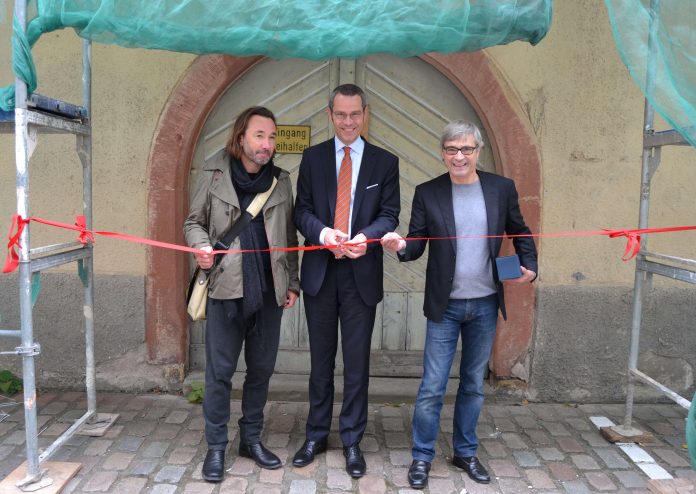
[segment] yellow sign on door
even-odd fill
[[[276,152],[280,154],[301,154],[310,144],[311,127],[300,125],[277,125]]]

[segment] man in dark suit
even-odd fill
[[[416,187],[414,196],[408,236],[414,239],[407,241],[395,232],[387,233],[382,240],[383,247],[397,253],[400,261],[416,260],[424,253],[428,238],[450,238],[430,242],[425,285],[424,312],[427,319],[427,330],[424,354],[424,371],[416,402],[413,420],[413,459],[408,475],[410,485],[418,490],[426,487],[431,463],[435,455],[435,446],[446,385],[460,334],[462,339],[460,381],[455,404],[453,439],[453,465],[463,469],[476,482],[488,484],[490,477],[476,456],[478,445],[476,426],[484,398],[483,380],[494,342],[498,310],[506,317],[503,288],[494,260],[499,255],[502,239],[481,237],[509,234],[530,234],[519,209],[517,190],[512,180],[475,169],[483,142],[478,127],[467,122],[455,121],[446,126],[441,137],[441,156],[449,172]],[[537,277],[537,253],[532,237],[515,237],[513,243],[521,265],[521,276],[511,279],[506,283],[529,283]]]
[[[339,420],[339,428],[348,473],[355,478],[364,476],[366,466],[359,444],[366,427],[370,346],[377,305],[383,298],[383,252],[380,243],[364,243],[368,239],[378,239],[397,226],[400,207],[398,157],[367,142],[360,136],[365,120],[367,107],[366,96],[362,89],[352,84],[343,84],[330,94],[328,112],[335,131],[335,137],[305,150],[300,164],[295,209],[295,224],[304,237],[306,246],[333,246],[329,248],[305,251],[301,267],[301,288],[304,294],[311,358],[309,389],[310,407],[306,425],[306,440],[293,458],[293,465],[300,467],[309,465],[317,454],[326,450],[331,424],[334,394],[334,372],[338,341],[338,324],[340,320],[344,373],[344,397]]]

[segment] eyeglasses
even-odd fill
[[[472,146],[465,146],[461,148],[450,146],[444,148],[445,154],[449,156],[456,156],[459,151],[462,155],[467,156],[473,154],[476,149],[478,149],[478,146],[470,147]]]
[[[337,120],[341,121],[345,120],[349,115],[352,121],[353,120],[357,120],[363,117],[363,112],[353,112],[349,114],[342,112],[332,112],[332,114]]]

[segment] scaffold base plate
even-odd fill
[[[696,485],[693,480],[681,478],[677,479],[660,480],[652,479],[647,482],[649,490],[656,494],[689,494],[696,493]]]
[[[620,428],[615,426],[600,427],[600,434],[608,441],[612,443],[622,442],[627,443],[649,443],[654,441],[654,437],[652,433],[648,432],[643,432],[635,429],[629,434],[622,433]]]
[[[84,435],[94,437],[103,437],[110,427],[115,423],[119,416],[118,414],[101,413],[97,413],[93,418],[82,425],[75,433],[77,435]]]
[[[40,464],[38,469],[47,471],[42,480],[36,483],[39,484],[46,479],[52,479],[51,484],[39,488],[33,491],[42,494],[56,494],[61,492],[65,486],[75,475],[81,467],[82,463],[54,462],[48,461]],[[27,474],[27,463],[24,462],[4,479],[0,483],[0,494],[23,494],[30,491],[28,489],[22,490],[16,485],[24,480]]]

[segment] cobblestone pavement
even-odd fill
[[[370,403],[368,428],[361,445],[368,464],[367,476],[355,481],[345,473],[340,441],[334,425],[327,454],[319,455],[313,465],[300,469],[291,466],[291,457],[304,440],[305,403],[273,401],[267,404],[263,443],[279,455],[286,467],[273,471],[259,469],[251,460],[238,457],[236,420],[240,415],[239,401],[234,400],[225,480],[220,485],[203,482],[200,472],[206,450],[201,405],[190,404],[181,396],[102,393],[98,395],[98,411],[121,415],[104,437],[74,436],[54,454],[50,461],[77,462],[83,466],[64,488],[65,493],[239,493],[411,493],[406,476],[410,461],[410,421],[413,404]],[[444,406],[437,459],[432,466],[428,493],[626,492],[648,492],[648,476],[617,446],[603,439],[589,417],[603,416],[618,424],[623,421],[624,405],[486,404],[479,424],[480,458],[493,477],[489,486],[477,485],[450,463],[453,405]],[[656,436],[653,443],[641,445],[657,464],[676,478],[696,479],[696,472],[691,469],[684,436],[686,411],[673,404],[635,405],[633,425]],[[39,445],[46,448],[86,408],[82,392],[51,393],[39,394]],[[0,480],[25,461],[23,410],[17,405],[0,424]]]

